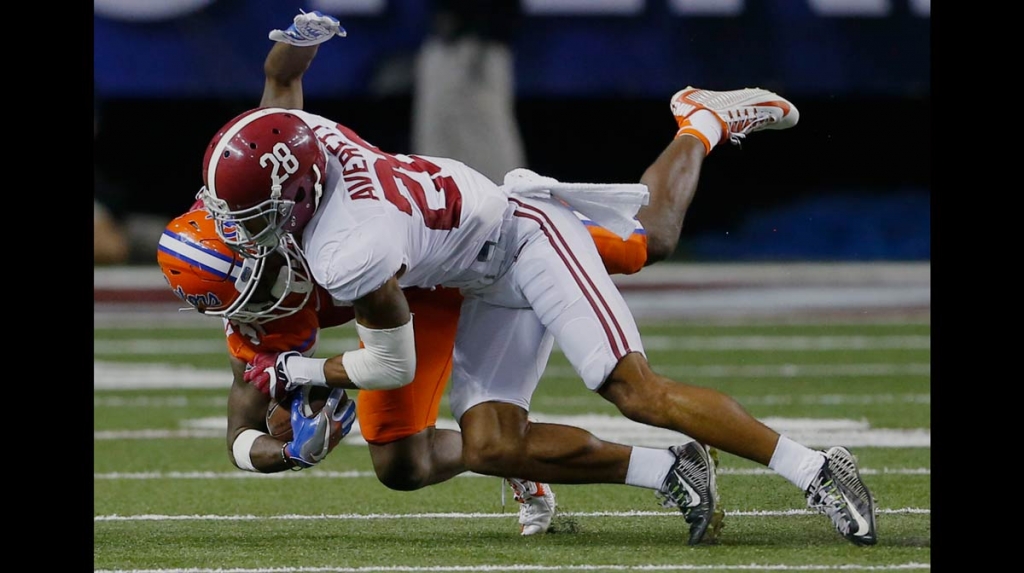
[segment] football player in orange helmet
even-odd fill
[[[212,217],[197,203],[194,208],[172,220],[166,227],[158,243],[157,260],[169,287],[189,307],[203,314],[223,319],[232,361],[249,362],[260,350],[297,351],[311,356],[319,331],[318,300],[313,297],[317,286],[310,280],[306,263],[294,241],[287,237],[260,258],[245,258],[230,248],[218,236]],[[233,388],[229,401],[229,451],[236,466],[249,471],[277,471],[286,467],[297,469],[314,465],[324,458],[351,428],[355,418],[355,404],[342,389],[332,390],[324,408],[314,414],[309,409],[309,392],[293,392],[302,399],[291,399],[292,440],[276,440],[274,454],[251,447],[266,430],[264,415],[270,402],[250,392],[239,393]]]
[[[320,329],[343,324],[355,318],[351,307],[335,305],[328,293],[310,280],[305,260],[290,234],[280,245],[257,258],[244,257],[221,240],[211,217],[197,200],[192,209],[169,222],[158,244],[157,260],[170,289],[191,309],[223,320],[234,378],[229,395],[227,446],[230,459],[240,469],[267,473],[313,466],[326,455],[352,426],[333,421],[331,443],[318,459],[289,454],[288,444],[267,434],[266,417],[273,387],[258,387],[244,381],[246,369],[260,353],[294,351],[310,357],[316,350]],[[454,289],[439,288],[434,290],[406,289],[411,309],[418,317],[415,340],[419,358],[416,376],[411,384],[394,390],[361,390],[356,398],[358,419],[380,482],[395,490],[413,490],[446,480],[466,470],[461,460],[461,437],[457,431],[435,428],[440,403],[451,373],[451,359],[462,296]],[[646,257],[647,237],[638,223],[636,232],[625,242],[597,225],[588,226],[610,268],[635,273]],[[516,499],[523,503],[522,532],[546,531],[551,519],[542,515],[553,510],[554,498],[550,486],[509,478]]]

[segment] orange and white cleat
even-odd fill
[[[505,478],[514,493],[514,499],[520,504],[519,513],[519,519],[521,535],[526,536],[547,532],[549,528],[556,509],[555,497],[549,485],[537,482],[512,478]]]
[[[693,113],[703,109],[712,112],[722,124],[722,137],[720,143],[727,141],[737,144],[750,133],[762,130],[778,130],[787,129],[796,125],[799,119],[799,112],[791,102],[772,92],[758,88],[747,88],[729,91],[712,91],[690,87],[686,87],[675,94],[671,100],[671,110],[681,127]]]

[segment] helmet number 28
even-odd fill
[[[263,154],[259,160],[260,165],[265,168],[270,164],[271,170],[272,190],[279,193],[284,182],[299,169],[299,160],[291,151],[289,147],[283,142],[278,142],[273,147],[272,152]],[[282,168],[284,172],[282,175]]]

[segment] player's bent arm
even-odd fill
[[[344,370],[346,377],[360,389],[385,390],[398,388],[409,384],[414,377],[416,366],[416,356],[412,317],[407,301],[396,276],[388,280],[383,286],[353,302],[356,319],[356,328],[363,345],[361,349],[344,353],[331,367]]]
[[[270,398],[242,379],[246,362],[230,356],[233,380],[228,399],[228,415],[227,444],[229,457],[234,465],[242,470],[263,473],[275,473],[293,468],[281,455],[285,443],[271,436],[266,433],[266,414]]]
[[[292,109],[302,109],[303,103],[302,77],[317,53],[319,46],[295,46],[279,42],[271,48],[264,63],[265,85],[260,105],[262,107],[278,107]]]
[[[386,390],[395,389],[409,384],[414,377],[416,366],[415,342],[412,318],[407,301],[396,277],[392,277],[383,286],[353,302],[357,329],[363,348],[325,359],[308,358],[292,353],[283,357],[283,374],[289,388],[299,385],[316,385],[349,389]]]

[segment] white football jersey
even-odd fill
[[[460,162],[451,159],[385,153],[344,126],[314,113],[293,111],[311,126],[329,155],[320,207],[303,232],[303,249],[314,278],[338,301],[353,301],[380,287],[404,265],[407,269],[398,282],[403,287],[464,286],[482,266],[478,260],[488,241],[496,241],[508,204],[505,194],[491,180]]]

